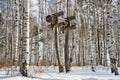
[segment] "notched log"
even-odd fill
[[[63,11],[59,11],[61,12],[55,13],[51,15],[46,16],[46,21],[50,23],[55,24],[58,22],[58,17],[63,15],[64,14]]]

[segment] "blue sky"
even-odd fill
[[[52,0],[47,0],[49,2]]]
[[[5,9],[7,4],[6,3],[5,1],[0,1],[0,9],[1,11]]]

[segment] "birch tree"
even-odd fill
[[[112,11],[111,13],[112,8],[111,5],[112,7],[111,1],[108,1],[107,4],[107,27],[106,25],[107,29],[107,47],[110,60],[111,68],[111,72],[114,73],[116,74],[114,75],[118,75],[119,74],[118,71],[117,67],[116,54],[115,45],[114,47],[115,43],[115,40],[113,28],[112,21]]]
[[[117,7],[118,11],[118,31],[117,29],[118,37],[118,66],[120,66],[120,0],[118,0],[118,9]]]
[[[30,31],[29,28],[30,28],[29,24],[29,20],[30,16],[29,17],[30,13],[30,0],[24,0],[24,12],[23,10],[24,14],[23,23],[24,23],[23,30],[23,42],[22,40],[23,48],[22,46],[23,50],[23,51],[22,55],[23,53],[22,58],[22,62],[21,66],[22,64],[20,71],[23,76],[28,76],[28,73],[29,69],[28,71],[29,67],[29,62],[30,54],[29,50],[30,52],[29,47],[30,47],[29,44],[29,35]]]
[[[16,43],[15,48],[15,62],[19,61],[18,60],[19,54],[19,0],[15,0],[15,7],[16,5],[15,14],[15,25],[16,31],[15,42],[16,40],[15,45]]]

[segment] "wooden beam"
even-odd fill
[[[64,14],[63,11],[59,11],[61,12],[55,13],[51,15],[46,16],[46,21],[53,24],[57,24],[58,20],[58,17],[63,15]]]
[[[65,18],[66,21],[70,21],[75,19],[75,16],[70,16]]]

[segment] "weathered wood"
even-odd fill
[[[59,28],[61,33],[64,33],[65,29],[65,24],[67,23],[63,22],[59,22],[61,23],[58,23],[58,28]]]
[[[60,28],[60,32],[64,33],[67,28],[69,27],[70,30],[76,29],[76,24],[72,24],[69,26],[65,26],[69,23],[65,22],[60,22],[62,23],[58,23],[58,27]]]
[[[69,45],[68,47],[69,37],[69,27],[67,26],[70,26],[70,22],[69,19],[71,18],[68,18],[68,2],[70,1],[67,0],[67,19],[66,17],[67,22],[66,20],[67,24],[65,27],[67,27],[65,34],[65,43],[64,50],[65,64],[65,69],[66,73],[70,71],[70,62],[69,51],[69,47],[68,49]]]
[[[63,72],[64,69],[60,62],[60,60],[58,48],[57,35],[57,25],[56,25],[58,22],[58,17],[62,15],[63,15],[63,11],[59,12],[51,15],[48,15],[46,18],[47,23],[48,22],[52,24],[48,25],[48,27],[52,28],[52,31],[55,26],[55,34],[54,32],[55,40],[55,46],[57,59],[58,60],[59,72]]]
[[[53,24],[57,24],[58,20],[57,16],[52,15],[48,15],[46,18],[46,21]]]
[[[70,64],[69,51],[68,45],[69,39],[69,28],[67,28],[65,34],[65,46],[64,51],[65,49],[64,53],[65,52],[64,54],[65,58],[65,67],[66,73],[70,71]],[[69,25],[68,24],[68,26],[69,26]]]
[[[63,67],[60,62],[60,58],[58,48],[57,35],[57,27],[55,27],[55,34],[54,32],[55,40],[55,46],[57,59],[58,60],[59,72],[63,72]]]
[[[61,12],[55,13],[51,15],[46,16],[46,21],[53,24],[57,24],[58,20],[58,17],[63,15],[64,14],[63,11],[59,11]]]
[[[76,29],[76,24],[72,24],[70,27],[70,29]]]
[[[70,21],[75,19],[75,16],[70,16],[65,18],[66,21]]]

